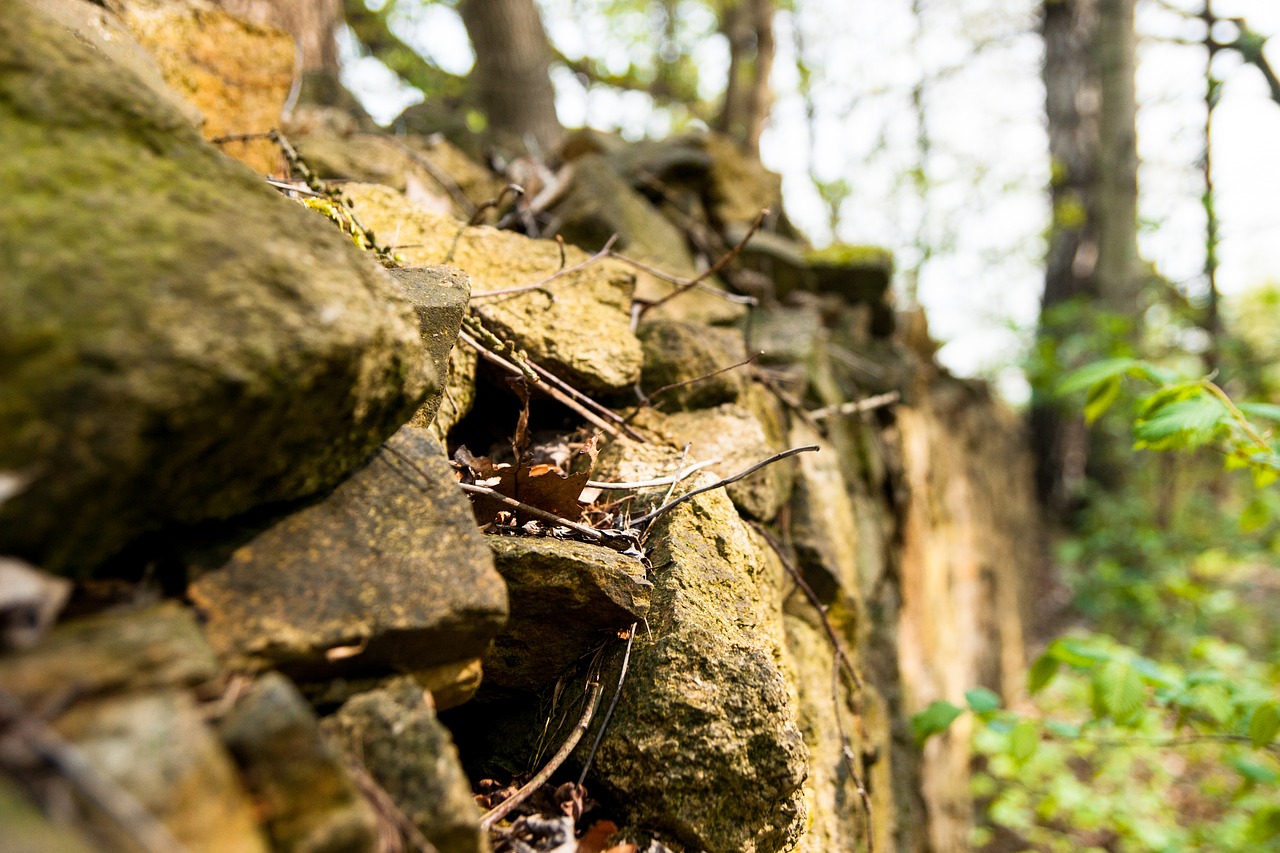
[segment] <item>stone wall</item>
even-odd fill
[[[946,851],[966,849],[971,816],[964,721],[921,748],[911,740],[910,714],[979,685],[1016,693],[1029,574],[1040,541],[1020,423],[982,384],[951,378],[936,365],[922,317],[894,315],[891,256],[870,247],[809,248],[781,215],[780,181],[713,135],[631,144],[592,131],[575,135],[555,161],[514,163],[528,192],[486,214],[485,203],[517,174],[495,175],[438,137],[381,137],[333,109],[298,107],[285,134],[321,180],[282,194],[227,153],[292,183],[274,149],[210,146],[191,122],[203,116],[207,134],[261,130],[264,98],[278,117],[289,86],[247,72],[292,62],[289,39],[194,0],[17,2],[0,7],[0,123],[16,132],[0,153],[0,435],[0,603],[0,813],[22,849],[277,850]],[[547,784],[487,833],[480,819],[560,751],[568,755]],[[203,56],[254,57],[202,78]],[[729,483],[723,481],[784,450],[812,446]],[[219,85],[253,98],[216,97]]]

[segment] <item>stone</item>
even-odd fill
[[[286,32],[240,19],[222,10],[196,0],[104,0],[107,6],[120,14],[126,26],[153,55],[166,82],[205,118],[201,130],[207,139],[236,134],[264,133],[278,127],[294,80],[296,58],[294,41]],[[224,152],[265,174],[280,173],[283,159],[277,145],[266,138],[226,144]]]
[[[470,295],[470,280],[460,270],[444,267],[434,268],[405,268],[392,270],[392,274],[400,284],[418,316],[422,338],[426,352],[439,377],[450,377],[450,357],[456,343]],[[447,382],[442,382],[437,390],[430,395],[415,414],[412,421],[413,425],[428,426],[432,423],[444,397]]]
[[[559,221],[559,232],[570,242],[590,252],[596,251],[615,234],[619,237],[616,250],[630,258],[674,276],[689,279],[699,274],[684,234],[623,177],[615,171],[611,161],[601,154],[590,154],[572,161],[573,178],[567,193],[551,210]],[[669,318],[711,324],[732,323],[743,316],[746,307],[722,298],[696,287],[645,314],[648,319]],[[635,298],[648,302],[655,302],[671,294],[678,286],[637,268]],[[719,287],[712,279],[707,286]]]
[[[482,660],[477,657],[439,665],[406,674],[422,689],[430,693],[434,707],[442,711],[462,705],[470,701],[481,685],[483,674]],[[335,707],[344,703],[356,695],[382,688],[402,675],[364,678],[339,678],[328,681],[300,685],[302,692],[313,705]]]
[[[360,762],[406,816],[441,853],[486,853],[490,849],[486,836],[479,828],[480,814],[448,731],[439,723],[421,688],[410,678],[400,678],[379,689],[353,697],[323,723],[323,727],[349,754]]]
[[[362,797],[343,764],[340,753],[325,740],[314,711],[288,679],[278,673],[268,673],[253,683],[218,724],[219,736],[241,768],[261,815],[274,852],[281,853],[371,853],[378,850],[378,818],[371,805]]]
[[[205,618],[210,643],[230,665],[251,669],[274,666],[301,680],[411,672],[479,656],[507,619],[507,595],[464,494],[459,490],[441,448],[423,429],[403,427],[367,465],[322,499],[296,511],[237,547],[226,562],[200,575],[189,587],[189,596]]]
[[[222,853],[233,850],[245,853],[265,853],[269,849],[257,827],[254,806],[241,783],[233,763],[208,726],[200,709],[187,692],[164,691],[116,696],[77,704],[52,723],[58,733],[73,743],[95,769],[132,797],[171,832],[176,840],[192,853]]]
[[[746,365],[713,375],[709,375],[744,361],[747,356],[742,333],[735,329],[718,328],[678,321],[646,322],[637,332],[644,350],[644,364],[640,388],[648,395],[668,385],[685,382],[690,384],[670,389],[654,399],[653,404],[664,410],[704,408],[737,401],[744,391],[750,368]]]
[[[25,649],[35,645],[52,625],[72,592],[72,584],[68,580],[46,574],[18,560],[0,557],[0,651],[12,649]]]
[[[698,144],[711,158],[711,170],[709,176],[709,208],[714,220],[721,225],[750,225],[765,207],[776,213],[781,211],[781,175],[771,172],[729,138],[718,134],[707,133],[698,138]]]
[[[651,586],[640,560],[594,544],[540,537],[487,536],[497,569],[506,581],[510,597],[511,618],[485,658],[487,682],[495,686],[533,691],[551,685],[585,654],[632,623],[643,620],[648,611]]]
[[[585,392],[612,392],[628,389],[639,376],[642,360],[640,346],[630,329],[629,314],[635,276],[618,261],[605,260],[554,281],[547,290],[485,299],[487,292],[537,283],[562,269],[561,247],[552,240],[539,240],[485,226],[473,227],[416,206],[389,188],[370,185],[347,185],[346,190],[362,223],[381,234],[395,234],[407,264],[420,266],[447,264],[463,269],[472,279],[471,309],[494,331],[527,351],[530,358]],[[564,250],[564,268],[572,268],[588,260],[586,253],[570,246]]]
[[[115,610],[63,622],[52,630],[40,643],[27,651],[0,656],[0,685],[25,705],[34,706],[70,693],[77,697],[91,697],[113,692],[197,686],[218,676],[217,661],[191,611],[172,601],[140,609]]]
[[[881,247],[846,244],[834,244],[826,248],[809,250],[804,258],[813,276],[815,290],[838,294],[850,303],[878,303],[883,301],[890,285],[894,267],[893,253]]]
[[[0,774],[0,826],[4,826],[4,834],[0,841],[0,853],[92,853],[95,849],[84,836],[70,827],[62,826],[47,816],[15,785],[4,776]]]
[[[635,425],[672,447],[689,445],[688,458],[690,463],[715,458],[719,461],[703,470],[721,477],[731,476],[783,449],[771,440],[761,419],[747,407],[734,403],[727,403],[716,407],[663,415],[650,409],[644,410],[634,420]],[[794,460],[782,460],[758,471],[746,478],[728,486],[728,493],[736,506],[748,517],[764,521],[773,519],[789,497]],[[679,465],[674,465],[665,474],[671,474]]]
[[[863,552],[862,537],[854,503],[842,472],[839,453],[810,426],[797,419],[790,428],[793,446],[816,443],[822,449],[818,452],[801,454],[796,457],[798,469],[791,504],[791,543],[796,552],[797,562],[807,581],[824,605],[842,598],[853,603],[849,609],[855,614],[861,611],[861,590],[860,558]]]
[[[636,639],[622,696],[586,784],[627,805],[631,828],[650,833],[694,851],[763,853],[788,849],[803,833],[807,822],[802,785],[807,771],[807,755],[784,657],[784,635],[776,610],[782,579],[721,489],[703,494],[658,519],[650,533],[653,592],[648,622],[652,638],[642,630]],[[659,476],[678,464],[678,452],[660,462],[649,445],[613,443],[596,467],[600,477]],[[621,650],[615,646],[601,678],[606,685],[615,677]],[[595,726],[582,739],[591,742]]]
[[[58,574],[86,573],[145,532],[239,514],[264,504],[303,497],[336,483],[409,418],[436,381],[422,350],[415,317],[390,276],[326,221],[285,198],[202,140],[185,119],[138,80],[22,0],[0,10],[0,105],[6,143],[0,150],[0,191],[9,201],[0,210],[0,410],[0,474],[18,472],[26,488],[0,505],[0,550]]]

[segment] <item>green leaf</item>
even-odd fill
[[[1250,417],[1254,417],[1280,421],[1280,405],[1265,403],[1261,403],[1241,402],[1243,403],[1236,403],[1241,412]]]
[[[1159,407],[1135,423],[1133,430],[1137,446],[1164,449],[1175,447],[1192,449],[1201,446],[1213,440],[1223,426],[1230,422],[1230,415],[1219,399],[1202,394],[1190,399],[1178,400]]]
[[[1067,639],[1052,642],[1045,653],[1070,666],[1089,669],[1098,664],[1110,660],[1110,653],[1100,648],[1094,647],[1083,641]]]
[[[1251,718],[1248,733],[1250,739],[1254,746],[1260,748],[1270,744],[1280,732],[1280,708],[1275,701],[1261,704],[1254,711]]]
[[[1055,736],[1066,739],[1075,739],[1080,737],[1081,733],[1081,727],[1077,725],[1054,720],[1050,720],[1045,723],[1045,729]]]
[[[1060,661],[1049,653],[1044,653],[1031,666],[1028,675],[1028,692],[1034,694],[1040,691],[1050,683],[1058,671]]]
[[[1268,504],[1261,495],[1255,495],[1245,507],[1239,519],[1239,527],[1242,533],[1253,533],[1265,527],[1271,518],[1271,511]]]
[[[1146,692],[1141,675],[1134,667],[1127,663],[1119,661],[1112,661],[1103,666],[1098,672],[1095,679],[1095,686],[1100,704],[1111,717],[1118,722],[1130,720],[1143,707],[1146,696]]]
[[[1033,720],[1022,720],[1014,728],[1009,737],[1010,756],[1019,764],[1024,763],[1034,755],[1038,747],[1040,739],[1039,728]]]
[[[1272,767],[1241,755],[1231,755],[1225,760],[1247,781],[1254,784],[1274,784],[1280,781],[1280,774]]]
[[[1092,387],[1097,384],[1112,379],[1118,379],[1140,364],[1137,360],[1130,358],[1114,358],[1091,363],[1071,373],[1058,384],[1057,393],[1063,396]]]
[[[935,700],[926,709],[912,716],[911,721],[911,727],[916,743],[921,746],[929,737],[944,731],[963,713],[963,709],[943,700]]]
[[[1115,403],[1119,396],[1122,388],[1121,377],[1115,376],[1096,384],[1091,387],[1087,396],[1084,412],[1086,423],[1091,425]]]
[[[965,698],[969,707],[975,714],[982,715],[989,714],[997,710],[1001,704],[1000,697],[988,688],[978,687],[965,692]]]

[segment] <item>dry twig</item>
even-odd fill
[[[646,312],[652,310],[681,295],[719,272],[732,260],[741,253],[770,212],[769,208],[763,208],[742,239],[729,252],[724,255],[714,264],[698,276],[678,286],[670,293],[655,302],[649,304],[642,310]]]
[[[900,394],[896,390],[842,404],[823,407],[808,412],[808,416],[815,420],[819,420],[838,415],[847,415],[866,412],[893,404],[900,400]]]
[[[614,233],[605,244],[603,248],[586,260],[570,268],[564,268],[563,242],[561,245],[561,267],[558,271],[535,283],[497,290],[473,294],[470,298],[473,300],[498,296],[507,296],[537,290],[545,290],[546,286],[561,278],[583,270],[609,257],[613,246],[618,241],[618,235]]]
[[[663,386],[646,395],[639,401],[635,410],[622,421],[628,424],[645,408],[651,405],[653,400],[664,393],[709,379],[724,373],[753,363],[765,353],[758,352],[748,358],[736,363],[693,378],[683,380]]]
[[[626,646],[616,688],[580,774],[577,783],[580,788],[583,784],[619,701],[628,667],[635,633],[639,623],[634,621],[628,630]]]

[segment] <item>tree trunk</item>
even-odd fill
[[[1066,362],[1069,337],[1086,335],[1094,349],[1086,355],[1095,359],[1109,354],[1095,348],[1102,343],[1098,311],[1131,318],[1130,334],[1136,333],[1140,310],[1140,281],[1137,262],[1137,181],[1134,0],[1044,0],[1042,30],[1045,46],[1044,73],[1051,167],[1052,224],[1038,337],[1041,351],[1062,370],[1080,365]],[[1080,414],[1063,410],[1053,398],[1052,388],[1039,388],[1033,397],[1031,415],[1032,438],[1037,455],[1038,494],[1052,513],[1062,515],[1079,496],[1084,482],[1098,470],[1089,460],[1096,452]]]
[[[458,7],[476,56],[471,78],[477,99],[488,118],[490,129],[501,144],[513,150],[524,151],[535,145],[543,155],[553,152],[563,139],[563,129],[556,114],[554,92],[549,75],[552,52],[534,0],[461,0]]]
[[[339,62],[335,31],[343,18],[342,0],[213,0],[216,4],[236,16],[246,20],[275,27],[292,35],[297,45],[303,91],[302,101],[342,106],[348,109],[359,110],[359,106],[341,86]]]
[[[730,66],[723,106],[715,128],[736,140],[745,150],[758,157],[760,138],[773,101],[770,79],[775,50],[773,27],[774,0],[738,0],[728,6],[722,14],[721,28],[730,44]]]

